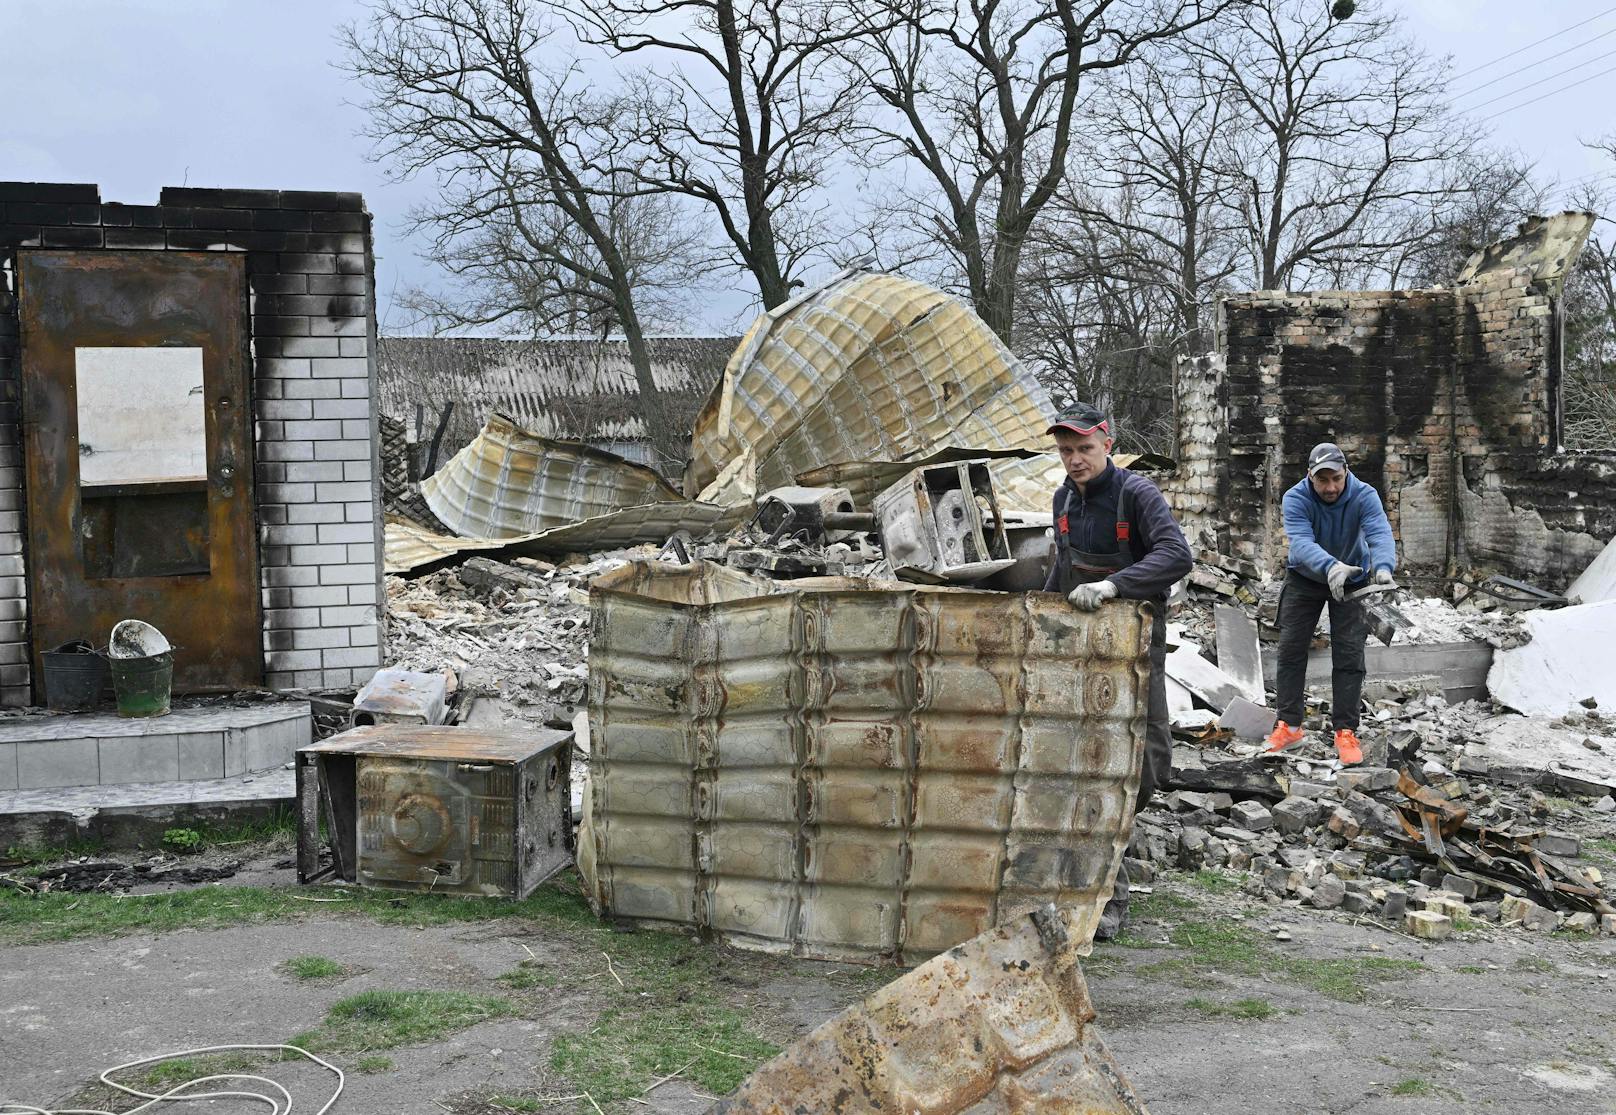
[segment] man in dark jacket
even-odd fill
[[[1332,650],[1332,725],[1336,750],[1343,766],[1362,762],[1361,744],[1356,734],[1365,668],[1366,617],[1361,603],[1346,597],[1370,583],[1391,585],[1396,561],[1394,538],[1377,491],[1350,473],[1343,452],[1334,443],[1319,443],[1308,456],[1308,475],[1283,496],[1283,520],[1290,548],[1279,610],[1280,639],[1276,686],[1277,722],[1268,742],[1272,754],[1303,740],[1304,689],[1309,645],[1321,610],[1328,602]]]
[[[1150,481],[1115,465],[1109,456],[1113,443],[1108,418],[1093,406],[1079,404],[1060,413],[1049,428],[1067,475],[1054,495],[1055,555],[1045,585],[1046,591],[1062,591],[1077,608],[1093,611],[1112,598],[1154,601],[1157,605],[1150,643],[1151,671],[1144,760],[1135,812],[1147,804],[1154,789],[1169,777],[1172,753],[1164,670],[1167,596],[1173,584],[1191,571],[1192,554],[1160,491]],[[1129,880],[1120,866],[1115,890],[1103,914],[1097,936],[1104,940],[1119,933],[1126,918]]]

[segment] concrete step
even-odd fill
[[[48,788],[0,792],[0,847],[61,846],[90,840],[110,849],[158,846],[166,829],[200,825],[225,826],[272,817],[277,811],[291,810],[295,802],[295,773],[291,768],[278,768],[228,778]]]

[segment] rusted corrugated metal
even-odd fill
[[[449,538],[392,518],[384,526],[384,555],[386,572],[397,574],[421,573],[475,553],[498,557],[532,555],[550,555],[626,548],[643,544],[660,544],[680,530],[699,538],[710,531],[726,531],[744,522],[754,511],[749,505],[726,507],[694,501],[676,501],[631,507],[529,535],[506,539]]]
[[[1055,409],[1045,389],[971,310],[956,298],[923,283],[893,275],[852,270],[760,317],[751,327],[697,419],[685,487],[688,495],[728,502],[722,493],[704,491],[730,462],[753,453],[758,491],[795,483],[801,474],[828,464],[871,460],[906,461],[948,445],[1049,452],[1048,422]],[[1044,455],[1024,461],[1002,460],[993,465],[994,481],[1003,506],[1041,509],[1063,476],[1057,459]]]
[[[523,429],[507,416],[493,413],[477,437],[420,486],[431,512],[460,537],[484,539],[514,539],[649,502],[681,500],[680,493],[650,468],[583,444],[549,439]]]
[[[716,1108],[717,1115],[1020,1115],[1146,1115],[1146,1109],[1093,1025],[1095,1016],[1068,930],[1057,910],[1047,908],[980,936],[924,964],[810,1033],[758,1070]]]
[[[913,962],[968,939],[1019,909],[1053,901],[1071,909],[1075,936],[1087,946],[1127,838],[1138,777],[1148,688],[1148,606],[1118,603],[1091,614],[1078,612],[1056,594],[1007,594],[828,578],[773,583],[718,566],[634,563],[593,581],[589,695],[592,783],[579,858],[593,904],[606,916],[696,925],[738,945],[823,958]]]

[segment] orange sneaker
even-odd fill
[[[1305,732],[1299,727],[1292,727],[1280,720],[1267,740],[1267,753],[1277,753],[1305,738]]]
[[[1361,763],[1363,759],[1360,741],[1352,729],[1340,729],[1334,733],[1334,745],[1337,751],[1340,762],[1345,766],[1355,765]]]

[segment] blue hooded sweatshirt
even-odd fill
[[[1288,567],[1323,583],[1330,567],[1337,561],[1364,569],[1364,575],[1349,583],[1360,584],[1374,571],[1396,569],[1395,541],[1377,491],[1348,471],[1344,491],[1333,505],[1321,500],[1305,477],[1285,493],[1282,504],[1284,526],[1289,542]]]

